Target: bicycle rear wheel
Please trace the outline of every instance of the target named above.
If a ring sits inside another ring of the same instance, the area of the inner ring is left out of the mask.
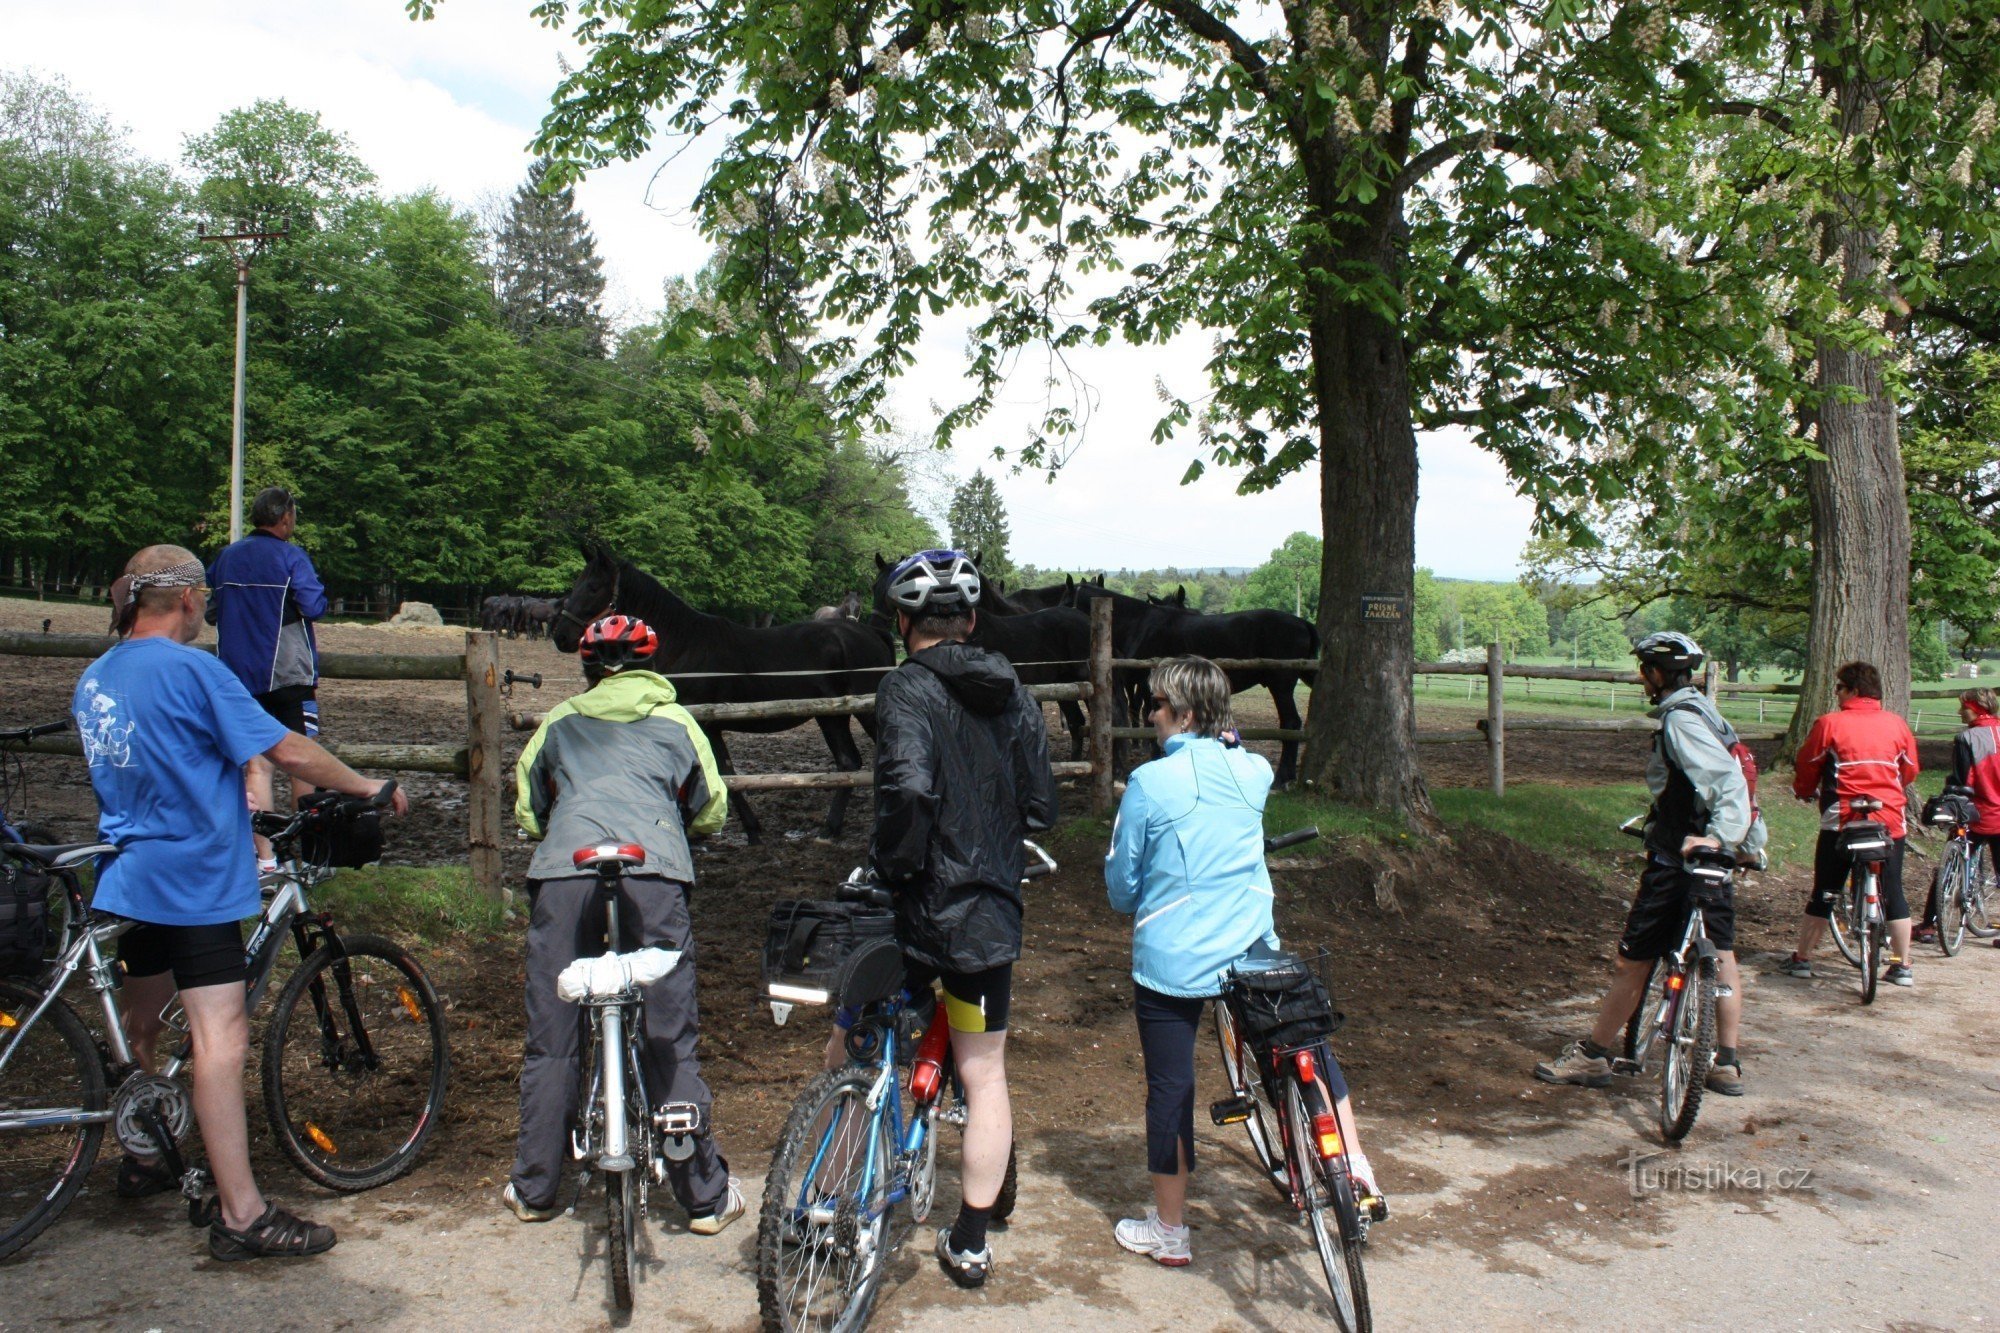
[[[1869,921],[1862,889],[1857,887],[1852,896],[1857,900],[1853,915],[1861,923],[1855,932],[1858,954],[1857,964],[1861,973],[1861,1004],[1872,1004],[1876,997],[1880,971],[1883,930],[1881,923]]]
[[[1244,1124],[1256,1159],[1266,1180],[1284,1197],[1289,1198],[1290,1190],[1280,1142],[1275,1132],[1277,1116],[1269,1101],[1254,1053],[1243,1040],[1225,1001],[1218,1000],[1213,1005],[1219,1049],[1232,1096],[1247,1102],[1251,1112]]]
[[[1859,939],[1861,932],[1859,911],[1860,903],[1860,889],[1849,883],[1836,895],[1828,921],[1833,939],[1842,956],[1851,966],[1862,966],[1863,956]]]
[[[58,999],[31,1028],[21,1026],[42,998],[27,987],[0,981],[0,1052],[10,1056],[5,1073],[0,1075],[0,1120],[56,1109],[103,1110],[108,1102],[104,1067],[89,1029],[66,1003]],[[0,1128],[0,1260],[19,1251],[51,1224],[73,1201],[97,1156],[105,1127],[100,1123],[46,1128]]]
[[[866,1099],[877,1074],[870,1068],[850,1066],[817,1075],[793,1107],[766,1179],[758,1233],[757,1282],[762,1328],[772,1331],[810,1330],[845,1333],[865,1327],[885,1267],[886,1205],[895,1151],[884,1121],[871,1114]],[[877,1142],[874,1179],[866,1179],[869,1138]]]
[[[1285,1139],[1292,1171],[1298,1183],[1299,1196],[1329,1288],[1336,1326],[1344,1333],[1367,1333],[1373,1327],[1360,1246],[1358,1210],[1344,1174],[1319,1156],[1313,1138],[1313,1117],[1318,1111],[1317,1088],[1310,1103],[1295,1078],[1285,1078],[1287,1106]]]
[[[1716,964],[1711,958],[1698,960],[1677,998],[1668,1030],[1669,1040],[1662,1075],[1662,1090],[1659,1123],[1666,1142],[1680,1142],[1695,1125],[1705,1090],[1705,1082],[1713,1056],[1716,1027]]]
[[[606,1174],[604,1178],[607,1216],[607,1257],[609,1262],[614,1306],[623,1312],[633,1309],[632,1271],[637,1240],[636,1170],[628,1169]]]
[[[449,1050],[442,1005],[419,963],[400,946],[373,935],[358,935],[317,949],[287,982],[264,1038],[263,1086],[267,1113],[281,1148],[303,1175],[332,1190],[352,1192],[376,1188],[410,1171],[438,1122],[449,1076]]]
[[[1969,887],[1969,847],[1963,839],[1954,839],[1948,846],[1938,870],[1934,895],[1937,913],[1937,941],[1945,956],[1955,956],[1962,946],[1966,928],[1966,894]]]

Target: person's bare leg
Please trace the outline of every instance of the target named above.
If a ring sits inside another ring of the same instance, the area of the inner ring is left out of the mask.
[[[195,1055],[192,1067],[193,1107],[220,1200],[223,1224],[233,1230],[245,1230],[263,1214],[266,1204],[254,1180],[249,1157],[243,1077],[250,1042],[244,982],[183,989],[182,1001],[193,1036]]]
[[[1738,1045],[1742,1010],[1741,976],[1736,954],[1732,950],[1719,953],[1718,979],[1720,986],[1729,991],[1728,995],[1718,997],[1716,1008],[1717,1014],[1717,1046],[1734,1050]]]
[[[157,1071],[157,1045],[160,1034],[166,1029],[160,1017],[176,990],[171,971],[155,975],[124,978],[119,994],[123,1024],[135,1058],[142,1069],[149,1073]]]
[[[1590,1039],[1599,1049],[1611,1049],[1641,1000],[1653,966],[1653,960],[1634,960],[1619,956],[1615,960],[1614,979],[1602,1002]]]
[[[1005,1079],[1004,1048],[1006,1032],[970,1033],[955,1031],[950,1032],[954,1059],[966,1098],[967,1116],[963,1134],[961,1190],[963,1201],[976,1208],[990,1208],[998,1197],[1012,1145],[1011,1105]]]
[[[1907,966],[1911,962],[1912,922],[1910,917],[1907,916],[1887,923],[1892,953],[1895,958]]]
[[[1809,959],[1827,931],[1827,922],[1825,918],[1809,915],[1803,918],[1794,953],[1796,957]]]
[[[1156,1209],[1160,1222],[1168,1226],[1177,1228],[1184,1225],[1184,1214],[1189,1176],[1185,1145],[1177,1145],[1178,1172],[1170,1175],[1156,1174],[1151,1176],[1156,1202]]]
[[[246,788],[250,805],[255,812],[270,812],[274,807],[274,768],[268,760],[258,754],[247,761],[245,768]],[[260,835],[252,834],[260,863],[273,857],[270,841]]]

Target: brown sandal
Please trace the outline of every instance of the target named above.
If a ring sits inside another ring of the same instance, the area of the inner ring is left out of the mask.
[[[213,1258],[223,1261],[236,1261],[270,1257],[306,1257],[324,1253],[336,1244],[336,1235],[330,1227],[305,1221],[270,1203],[259,1219],[240,1232],[229,1228],[219,1218],[210,1225],[209,1249]]]

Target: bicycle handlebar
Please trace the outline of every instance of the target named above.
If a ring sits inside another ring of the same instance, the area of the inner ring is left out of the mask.
[[[836,901],[886,908],[893,906],[893,896],[889,888],[873,878],[863,878],[868,873],[864,867],[857,867],[846,880],[836,887]],[[1023,881],[1044,877],[1058,870],[1058,863],[1038,844],[1031,840],[1023,839],[1023,846],[1032,858],[1023,873]]]
[[[0,742],[22,742],[67,731],[71,726],[67,720],[0,730]]]
[[[1315,825],[1281,834],[1264,838],[1264,848],[1267,853],[1273,852],[1318,838],[1321,832]]]

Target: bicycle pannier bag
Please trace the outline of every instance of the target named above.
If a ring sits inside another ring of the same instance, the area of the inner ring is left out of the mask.
[[[833,901],[785,900],[773,905],[761,966],[768,998],[795,1003],[867,1003],[887,996],[901,981],[901,953],[895,942],[895,916],[889,909]]]
[[[40,971],[45,961],[49,942],[49,901],[55,879],[44,871],[9,859],[0,862],[0,976],[30,976]]]
[[[1253,1048],[1261,1051],[1306,1044],[1336,1032],[1344,1018],[1334,1011],[1328,988],[1307,964],[1295,961],[1269,967],[1232,973],[1227,999]]]
[[[312,864],[342,868],[354,868],[380,860],[384,845],[379,809],[368,802],[332,792],[320,792],[306,798],[300,804],[301,808],[313,810],[316,814],[300,831],[299,850],[302,858]]]

